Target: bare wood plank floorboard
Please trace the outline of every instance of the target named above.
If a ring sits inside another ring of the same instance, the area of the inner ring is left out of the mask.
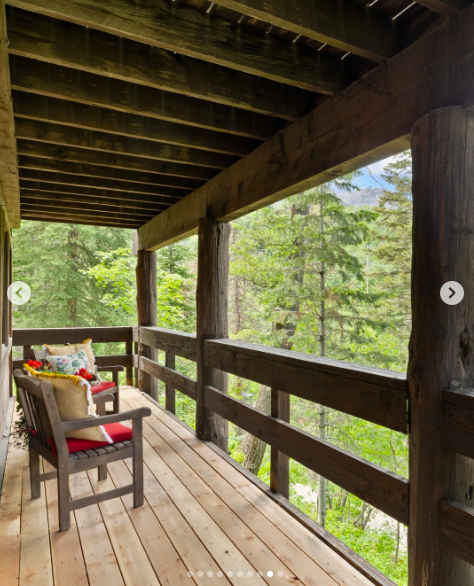
[[[263,493],[245,477],[184,426],[131,387],[121,387],[122,411],[144,405],[152,408],[152,416],[144,421],[144,459],[145,505],[138,509],[133,508],[132,494],[74,511],[70,531],[58,532],[57,490],[55,479],[42,484],[40,499],[30,499],[28,452],[11,442],[7,459],[5,477],[0,505],[0,585],[7,586],[100,586],[107,584],[118,586],[235,586],[239,585],[368,586],[373,584]],[[107,480],[97,481],[97,470],[72,476],[70,483],[71,497],[75,499],[130,484],[132,477],[132,463],[130,459],[109,464]]]

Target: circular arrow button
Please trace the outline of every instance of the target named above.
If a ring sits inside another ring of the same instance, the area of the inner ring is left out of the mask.
[[[443,302],[449,305],[456,305],[461,302],[464,297],[464,290],[461,284],[455,281],[449,281],[442,286],[440,290],[440,295]]]
[[[28,284],[22,281],[15,281],[8,287],[7,294],[8,298],[12,304],[17,305],[22,305],[26,303],[30,300],[31,296],[31,290]]]

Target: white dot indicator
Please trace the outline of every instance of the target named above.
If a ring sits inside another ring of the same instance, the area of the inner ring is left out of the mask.
[[[281,578],[282,576],[283,578],[284,573],[281,571],[280,570],[277,574],[277,576]]]
[[[193,576],[193,572],[192,571],[188,571],[187,574],[188,577],[192,577]]]
[[[237,574],[238,577],[242,577],[243,576],[243,572],[242,571],[238,571]]]
[[[262,571],[258,571],[257,575],[260,577],[263,577],[264,573]]]
[[[198,577],[202,577],[203,576],[203,572],[202,571],[198,571],[197,574]]]
[[[208,577],[212,577],[213,576],[213,572],[212,571],[208,571],[207,574]]]
[[[227,574],[228,577],[232,577],[233,576],[233,572],[232,571],[228,571]]]
[[[218,571],[217,573],[217,577],[223,577],[223,573],[222,571]]]
[[[253,576],[253,572],[252,571],[248,571],[247,573],[247,577],[249,577],[249,578]]]
[[[267,574],[268,577],[272,577],[273,576],[273,572],[272,571],[268,571]]]

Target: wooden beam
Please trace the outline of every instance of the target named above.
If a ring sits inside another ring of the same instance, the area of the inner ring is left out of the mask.
[[[235,11],[304,36],[375,61],[380,62],[392,56],[395,51],[395,34],[393,22],[388,18],[378,14],[353,0],[344,0],[336,2],[332,0],[318,0],[317,4],[295,0],[281,2],[274,0],[218,0],[217,4]]]
[[[138,233],[139,246],[148,249],[155,249],[196,232],[199,218],[207,214],[219,220],[230,220],[304,190],[334,179],[356,169],[407,149],[412,126],[421,115],[448,103],[460,104],[466,107],[474,107],[474,86],[471,81],[474,68],[474,6],[463,11],[459,17],[439,27],[385,63],[379,66],[339,95],[325,102],[301,120],[297,121],[189,196],[140,229]]]
[[[173,203],[188,194],[189,190],[166,186],[132,183],[124,181],[115,181],[111,179],[104,179],[92,177],[71,175],[60,173],[39,171],[20,168],[20,184],[24,187],[28,187],[28,182],[33,182],[43,184],[55,184],[64,186],[68,185],[72,186],[114,191],[123,192],[131,194],[145,194],[173,198]],[[48,188],[48,185],[44,186],[41,189]]]
[[[113,212],[118,214],[139,216],[143,218],[150,217],[162,211],[167,206],[159,206],[117,199],[81,199],[76,196],[69,196],[53,197],[46,194],[38,194],[27,192],[21,192],[21,210],[34,209],[54,208],[56,210],[69,210],[89,212],[106,213]]]
[[[465,0],[416,0],[417,3],[437,13],[449,18],[453,18],[457,16],[461,10],[463,10],[469,3]]]
[[[171,3],[166,0],[155,0],[152,4],[142,0],[131,5],[125,0],[111,0],[105,12],[102,0],[89,0],[87,5],[68,0],[53,5],[50,0],[9,0],[7,4],[120,36],[146,44],[275,81],[330,95],[342,89],[346,83],[341,69],[334,61],[315,51],[283,41],[262,31],[252,30],[214,15],[207,15],[189,6]]]
[[[453,500],[470,507],[472,503],[469,488],[474,477],[474,461],[443,449],[442,434],[442,418],[443,390],[453,385],[463,388],[471,385],[474,376],[469,333],[474,331],[474,315],[468,310],[474,302],[474,270],[469,255],[458,253],[474,249],[474,209],[469,205],[473,194],[472,179],[474,172],[474,114],[459,107],[437,109],[424,116],[414,125],[412,135],[413,187],[412,335],[410,339],[408,377],[410,401],[410,523],[408,531],[409,555],[409,586],[440,586],[446,583],[472,585],[472,569],[464,562],[454,559],[440,548],[439,508],[441,499]],[[440,287],[448,281],[457,281],[464,286],[465,296],[459,304],[450,307],[440,298]]]
[[[105,208],[101,211],[92,209],[87,209],[72,205],[68,205],[65,209],[57,209],[46,206],[39,206],[20,203],[21,213],[42,215],[43,214],[54,217],[57,216],[82,219],[103,220],[107,222],[112,221],[116,221],[119,223],[129,223],[134,225],[143,223],[146,219],[141,215],[132,215],[129,210],[123,210],[111,212],[109,209]]]
[[[7,12],[9,43],[9,53],[22,56],[125,81],[187,96],[290,120],[301,118],[315,106],[315,95],[310,92],[204,62],[114,35],[25,11],[8,8]]]
[[[474,566],[474,512],[472,508],[456,502],[449,502],[443,499],[440,503],[440,531],[441,547],[447,551],[452,555],[463,560],[469,564]]]
[[[142,343],[175,355],[180,356],[192,361],[196,361],[196,335],[177,331],[154,327],[142,327],[140,330],[140,339]]]
[[[211,338],[216,339],[228,337],[228,289],[230,224],[216,222],[210,218],[201,218],[199,225],[198,256],[198,273],[196,293],[197,315],[197,370],[196,415],[196,435],[201,439],[211,441],[227,453],[228,449],[228,421],[216,413],[205,404],[205,390],[207,384],[217,388],[225,395],[228,391],[228,376],[225,372],[209,367],[206,363],[204,355],[204,346],[205,340]]]
[[[43,122],[59,124],[81,129],[110,133],[128,137],[150,140],[155,142],[199,149],[238,156],[243,156],[257,147],[261,143],[253,139],[187,126],[166,121],[139,116],[105,108],[100,108],[79,103],[36,95],[30,93],[14,91],[13,96],[15,119],[22,118]]]
[[[140,368],[145,372],[158,380],[165,382],[192,399],[196,401],[196,381],[190,378],[180,374],[169,368],[161,365],[143,356],[139,360]]]
[[[97,106],[201,128],[233,134],[260,140],[267,140],[283,127],[283,121],[259,114],[191,98],[115,79],[11,55],[10,60],[12,75],[12,88],[18,90],[81,103],[92,106]]]
[[[109,190],[77,186],[65,185],[45,184],[38,182],[20,180],[21,192],[31,191],[36,193],[61,194],[75,195],[83,197],[96,198],[116,198],[119,193],[121,198],[133,201],[138,201],[150,203],[161,204],[168,206],[179,199],[171,196],[145,194],[123,191],[124,192],[117,192]]]
[[[106,173],[109,169],[144,174],[145,178],[155,174],[159,175],[163,174],[185,178],[189,178],[205,180],[211,178],[217,174],[218,170],[190,165],[175,163],[161,162],[154,160],[126,156],[97,151],[91,151],[84,149],[68,147],[64,147],[46,143],[40,143],[36,141],[26,141],[17,139],[18,154],[63,163],[76,163],[102,167]]]
[[[100,227],[121,228],[133,230],[138,228],[140,226],[140,222],[129,222],[125,221],[91,218],[84,218],[79,215],[75,216],[53,215],[36,212],[21,212],[21,220],[41,221],[44,222],[88,225]]]
[[[8,219],[11,228],[18,228],[20,224],[20,195],[19,191],[17,158],[14,123],[11,99],[11,93],[9,63],[7,51],[7,30],[4,0],[0,0],[0,205],[5,206],[7,211]]]
[[[33,157],[20,155],[18,163],[20,171],[20,175],[24,177],[24,173],[30,171],[37,172],[39,177],[46,178],[48,174],[71,175],[81,177],[81,181],[87,178],[120,182],[129,184],[132,191],[136,189],[131,185],[173,187],[187,191],[191,191],[198,188],[203,184],[203,180],[164,175],[142,172],[128,171],[72,162]]]
[[[44,123],[25,119],[16,119],[16,134],[18,138],[54,144],[108,152],[163,161],[177,162],[219,169],[223,169],[232,164],[237,159],[228,155],[158,143],[99,132],[94,132],[53,124]]]
[[[29,345],[30,346],[47,344],[51,345],[56,344],[74,344],[81,343],[85,340],[91,338],[94,343],[102,343],[123,342],[132,341],[133,328],[130,326],[109,326],[105,327],[65,328],[15,328],[13,331],[13,347]]]
[[[443,391],[442,443],[444,448],[474,459],[474,389],[468,389],[459,391]]]

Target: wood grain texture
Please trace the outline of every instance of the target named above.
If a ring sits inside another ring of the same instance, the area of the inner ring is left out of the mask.
[[[68,343],[73,344],[81,343],[90,337],[94,343],[124,342],[132,340],[132,327],[126,326],[114,326],[112,327],[74,328],[50,328],[20,329],[18,328],[13,330],[13,346],[18,346],[50,344],[55,345]]]
[[[471,508],[456,502],[449,502],[445,500],[441,500],[440,505],[440,539],[441,547],[454,556],[463,560],[471,565],[474,565],[474,510]]]
[[[318,403],[398,431],[407,433],[407,384],[405,375],[391,371],[352,364],[346,362],[317,357],[286,350],[261,346],[233,340],[206,340],[204,344],[204,360],[207,365],[280,390],[307,400]]]
[[[11,55],[12,88],[26,92],[111,109],[205,129],[213,130],[261,140],[271,137],[282,127],[283,121],[260,114],[175,94],[170,94],[157,89],[112,78]]]
[[[77,0],[65,0],[58,4],[53,4],[48,0],[9,0],[8,4],[113,34],[153,46],[271,80],[330,95],[344,87],[345,81],[341,69],[336,62],[317,52],[269,36],[262,32],[250,31],[234,22],[213,16],[208,16],[189,6],[169,3],[165,0],[156,0],[152,5],[142,0],[132,6],[124,0],[111,0],[105,8],[101,0],[91,0],[85,5]]]
[[[203,62],[118,36],[29,12],[8,8],[9,53],[117,79],[219,104],[292,120],[300,118],[315,106],[315,95],[303,90],[216,65]]]
[[[472,389],[463,391],[443,391],[442,422],[442,444],[444,448],[474,459],[474,391]]]
[[[131,228],[140,226],[146,221],[146,217],[124,213],[115,213],[108,211],[100,212],[96,211],[68,209],[65,211],[59,210],[49,207],[37,207],[29,206],[25,204],[21,204],[21,217],[26,218],[33,215],[47,222],[46,218],[61,219],[68,223],[74,223],[77,218],[83,221],[91,222],[91,224],[102,225],[102,222],[109,225],[113,223],[123,226],[127,226]]]
[[[387,18],[378,14],[351,0],[345,0],[337,3],[332,0],[319,1],[315,4],[296,0],[281,2],[274,0],[219,0],[218,4],[233,10],[312,39],[316,40],[375,61],[380,62],[392,56],[395,50],[395,33],[393,23]]]
[[[465,107],[474,106],[474,86],[471,82],[471,75],[474,68],[474,6],[463,11],[460,16],[434,30],[406,49],[367,74],[344,91],[323,103],[301,120],[297,121],[189,196],[150,222],[139,230],[139,247],[152,250],[196,232],[199,219],[208,213],[218,221],[228,221],[281,199],[300,192],[407,149],[412,126],[417,119],[434,109],[449,104],[460,104]]]
[[[279,420],[273,418],[207,385],[204,394],[204,403],[208,409],[213,411],[290,457],[345,489],[404,524],[408,524],[408,480],[364,460]]]
[[[196,334],[192,334],[155,327],[140,327],[140,337],[141,343],[166,351],[196,362]]]
[[[278,493],[289,500],[289,488],[290,484],[289,477],[289,457],[272,447],[270,457],[270,487],[273,492]],[[277,390],[278,389],[271,389],[271,416],[287,423],[290,423],[290,395]]]
[[[171,122],[94,106],[22,92],[14,91],[13,96],[15,117],[73,127],[82,129],[115,134],[122,136],[155,141],[155,142],[175,145],[237,156],[242,156],[250,152],[259,145],[260,141],[236,135],[183,125]]]
[[[463,9],[468,5],[468,1],[464,0],[417,0],[417,3],[429,9],[446,17],[451,18],[456,17],[462,9]]]
[[[23,211],[21,215],[21,219],[35,221],[40,221],[52,223],[73,224],[96,226],[136,230],[143,224],[141,222],[131,221],[127,222],[123,220],[109,220],[105,218],[88,217],[82,218],[80,214],[76,215],[54,215],[41,212]]]
[[[98,201],[93,199],[87,200],[83,200],[72,197],[64,199],[59,198],[42,198],[40,193],[35,197],[26,197],[22,196],[21,208],[21,212],[35,212],[56,213],[57,209],[67,208],[68,213],[77,213],[78,216],[86,217],[89,215],[99,217],[133,220],[139,222],[143,222],[160,212],[159,208],[154,209],[150,205],[149,209],[137,207],[130,205],[121,206],[119,201],[115,200],[106,200]]]
[[[183,393],[192,399],[196,401],[196,382],[188,377],[184,376],[169,368],[161,365],[145,357],[141,356],[139,359],[139,365],[142,370],[148,374],[161,381],[162,381]]]
[[[474,250],[474,211],[470,203],[474,195],[472,179],[474,172],[474,114],[459,107],[438,109],[421,118],[414,126],[412,134],[413,188],[412,328],[408,377],[410,400],[410,471],[409,586],[438,586],[442,584],[474,584],[474,569],[440,548],[439,505],[443,497],[470,506],[470,490],[474,475],[474,461],[444,450],[442,442],[442,415],[443,391],[453,385],[461,388],[471,386],[474,374],[472,357],[474,350],[470,337],[474,331],[474,317],[469,309],[474,302],[473,265],[469,260]],[[449,306],[440,299],[440,287],[451,280],[460,282],[464,286],[465,297],[458,305]]]
[[[228,423],[226,419],[215,413],[204,403],[205,385],[212,385],[224,393],[228,392],[228,378],[226,373],[207,366],[204,356],[204,348],[205,340],[209,338],[218,339],[228,337],[228,287],[229,265],[229,241],[231,229],[229,224],[217,222],[208,217],[202,217],[199,222],[198,255],[198,273],[196,293],[197,315],[197,370],[198,374],[196,398],[196,434],[200,439],[209,440],[213,442],[226,452],[228,448]]]

